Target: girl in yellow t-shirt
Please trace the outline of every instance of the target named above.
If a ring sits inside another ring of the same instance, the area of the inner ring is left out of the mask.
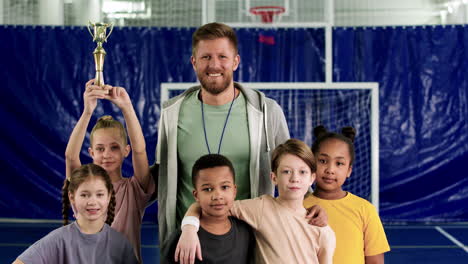
[[[313,130],[317,140],[313,143],[312,150],[317,162],[316,181],[316,187],[313,193],[304,199],[304,205],[307,209],[313,205],[319,205],[325,210],[328,216],[329,224],[336,234],[336,248],[332,263],[338,264],[345,263],[349,264],[360,263],[384,263],[384,253],[390,250],[382,224],[374,206],[366,200],[342,189],[342,185],[351,174],[355,155],[353,142],[356,134],[355,128],[345,126],[340,134],[327,131],[324,126],[318,126]]]

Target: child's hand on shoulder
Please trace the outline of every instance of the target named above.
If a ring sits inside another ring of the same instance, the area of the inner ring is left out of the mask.
[[[306,218],[307,219],[309,224],[315,226],[324,227],[328,225],[328,217],[324,209],[318,205],[313,205],[313,206],[307,209],[307,213]]]

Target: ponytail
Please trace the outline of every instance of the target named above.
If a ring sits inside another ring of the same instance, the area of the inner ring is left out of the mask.
[[[328,133],[327,129],[322,125],[318,125],[320,126],[315,127],[313,131],[315,137],[318,138]]]
[[[341,134],[346,137],[349,138],[354,144],[354,140],[356,135],[356,131],[353,127],[347,126],[348,127],[343,127],[341,130]]]

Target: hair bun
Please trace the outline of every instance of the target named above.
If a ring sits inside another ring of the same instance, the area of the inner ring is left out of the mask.
[[[353,143],[356,135],[356,131],[355,128],[348,126],[347,127],[343,127],[341,130],[341,134],[346,137],[350,139]]]
[[[316,138],[318,138],[322,135],[326,134],[328,132],[326,128],[322,125],[320,125],[315,127],[313,132]]]
[[[105,116],[100,117],[97,122],[104,121],[110,121],[114,120],[112,116],[108,115],[103,115]]]

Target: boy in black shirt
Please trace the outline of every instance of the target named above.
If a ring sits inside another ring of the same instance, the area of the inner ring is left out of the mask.
[[[198,234],[203,254],[201,262],[195,257],[195,263],[221,263],[225,264],[234,263],[250,263],[253,258],[255,243],[255,239],[252,231],[249,225],[242,221],[235,218],[229,217],[229,209],[231,208],[236,196],[235,173],[232,164],[228,159],[221,155],[215,154],[209,154],[202,157],[195,162],[192,171],[192,183],[194,187],[193,194],[196,200],[200,205],[202,212]],[[181,233],[180,230],[170,236],[168,243],[168,252],[164,252],[160,263],[175,263],[175,250]]]

